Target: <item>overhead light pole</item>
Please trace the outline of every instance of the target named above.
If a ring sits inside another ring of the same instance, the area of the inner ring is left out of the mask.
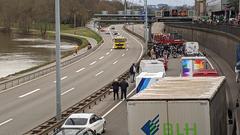
[[[127,2],[128,1],[124,0],[124,11],[126,17],[127,11]]]
[[[57,120],[60,120],[61,118],[61,78],[60,80],[61,75],[60,66],[61,66],[60,59],[61,55],[60,48],[61,43],[60,34],[60,0],[55,0],[55,26],[56,34],[55,32],[56,42],[56,51],[55,49],[56,53],[56,116]]]
[[[148,11],[147,4],[147,0],[144,0],[144,4],[145,16],[145,38],[146,50],[148,47]]]

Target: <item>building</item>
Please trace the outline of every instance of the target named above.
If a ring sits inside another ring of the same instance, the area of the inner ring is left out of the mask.
[[[205,16],[206,14],[206,0],[195,0],[195,15],[198,16]]]
[[[230,13],[227,13],[229,9],[228,8],[228,0],[206,0],[206,10],[208,15],[211,16],[215,15],[217,16],[224,15],[224,16]]]

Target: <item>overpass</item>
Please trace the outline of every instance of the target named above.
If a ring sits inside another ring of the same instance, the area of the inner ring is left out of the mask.
[[[139,15],[141,14],[94,14],[94,17],[99,19],[95,20],[95,22],[121,22],[138,23],[144,23],[144,21],[145,15],[143,14]],[[192,21],[192,17],[164,17],[156,16],[152,14],[150,14],[149,13],[148,18],[150,24],[156,22],[187,22]]]
[[[145,21],[145,15],[143,14],[94,14],[94,16],[96,19],[94,21],[94,28],[96,25],[96,23],[144,23]],[[151,28],[153,23],[156,22],[192,22],[192,17],[168,17],[156,16],[152,14],[149,14],[148,17],[149,36],[148,38],[150,43],[151,41]]]

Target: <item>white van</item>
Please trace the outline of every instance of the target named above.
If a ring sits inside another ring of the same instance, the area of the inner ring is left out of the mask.
[[[199,43],[197,42],[187,42],[184,44],[185,48],[185,55],[190,55],[191,56],[200,54],[199,53]]]
[[[141,60],[140,64],[140,68],[139,69],[140,73],[142,72],[155,73],[162,72],[164,75],[165,77],[166,71],[165,73],[164,63],[162,61],[156,60]]]

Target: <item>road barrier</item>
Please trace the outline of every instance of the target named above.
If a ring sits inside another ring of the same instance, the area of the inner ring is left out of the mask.
[[[79,102],[71,107],[62,112],[61,116],[61,120],[57,121],[56,117],[54,117],[45,122],[31,130],[23,134],[26,135],[52,135],[55,131],[59,131],[58,130],[66,119],[67,118],[73,113],[77,113],[84,112],[88,109],[90,109],[99,102],[103,100],[106,96],[111,94],[111,88],[112,82],[111,82],[99,90],[98,90],[89,96]],[[128,79],[130,77],[129,70],[128,70],[118,77],[118,80],[124,79]],[[144,39],[140,36],[130,31],[124,26],[124,30],[134,35],[142,40]],[[135,64],[138,65],[140,64],[140,61],[139,61]],[[141,60],[143,56],[142,55],[140,60]]]
[[[99,102],[103,100],[106,96],[111,94],[111,83],[103,87],[102,89],[98,90],[89,96],[79,102],[71,107],[62,112],[61,116],[61,120],[57,121],[58,120],[54,117],[43,123],[37,127],[23,134],[26,135],[50,135],[52,134],[59,129],[68,116],[73,113],[85,112],[85,110],[90,109],[95,105]],[[129,78],[129,72],[127,71],[122,75],[117,78],[119,79],[125,79]]]
[[[12,79],[4,81],[3,80],[0,84],[0,91],[2,91],[19,85],[27,82],[31,80],[35,79],[39,77],[41,77],[54,71],[55,71],[56,67],[55,64],[53,65],[45,68],[41,70],[36,71],[32,73]],[[69,59],[62,62],[61,63],[61,67],[64,67],[77,61],[89,54],[96,50],[103,42],[102,40],[101,42],[99,42],[97,46],[94,47],[86,52],[75,57]]]

